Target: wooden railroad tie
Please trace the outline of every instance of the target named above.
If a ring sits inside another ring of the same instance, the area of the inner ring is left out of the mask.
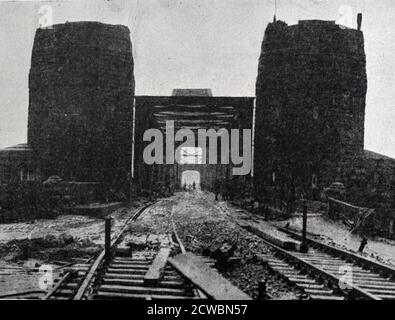
[[[168,258],[171,252],[171,248],[168,248],[164,247],[160,249],[153,262],[150,266],[149,269],[144,277],[144,284],[148,286],[156,286],[162,277],[167,263]]]

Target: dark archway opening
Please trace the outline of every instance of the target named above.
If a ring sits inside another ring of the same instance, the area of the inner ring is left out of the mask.
[[[191,170],[187,170],[182,172],[181,181],[181,185],[183,188],[188,190],[195,189],[197,190],[200,189],[200,172],[198,171]]]

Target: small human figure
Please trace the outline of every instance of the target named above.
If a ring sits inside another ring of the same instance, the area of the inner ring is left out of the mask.
[[[196,188],[196,183],[197,182],[193,181],[192,188],[194,191]]]
[[[235,191],[235,187],[236,189],[237,183],[233,176],[233,178],[232,179],[228,179],[226,182],[226,187],[227,199],[228,201],[232,201],[234,197]]]
[[[216,179],[214,183],[214,188],[215,200],[218,201],[218,196],[220,192],[220,183],[218,179]]]
[[[226,180],[224,180],[223,185],[223,199],[224,201],[228,201],[229,199],[229,188],[228,181]]]

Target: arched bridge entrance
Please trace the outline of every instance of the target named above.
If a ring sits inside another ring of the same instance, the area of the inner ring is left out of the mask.
[[[191,187],[195,186],[195,189],[200,189],[200,172],[198,171],[191,170],[187,170],[182,172],[181,181],[181,186],[185,189],[191,189]]]

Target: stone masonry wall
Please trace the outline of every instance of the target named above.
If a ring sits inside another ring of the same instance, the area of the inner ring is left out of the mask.
[[[109,25],[93,22],[73,22],[37,30],[34,41],[29,81],[30,99],[29,103],[28,142],[40,164],[43,178],[53,175],[58,175],[67,180],[103,182],[106,187],[124,188],[127,184],[131,163],[132,135],[132,121],[134,86],[132,47],[128,28],[120,25]]]
[[[268,24],[262,45],[256,88],[256,127],[255,150],[255,185],[259,193],[267,186],[276,186],[284,196],[290,189],[301,188],[307,193],[311,192],[312,182],[316,182],[318,188],[325,187],[336,180],[347,179],[347,169],[362,157],[364,141],[365,98],[367,88],[366,63],[363,34],[358,30],[344,29],[330,21],[300,21],[298,25],[290,26],[280,21]]]

